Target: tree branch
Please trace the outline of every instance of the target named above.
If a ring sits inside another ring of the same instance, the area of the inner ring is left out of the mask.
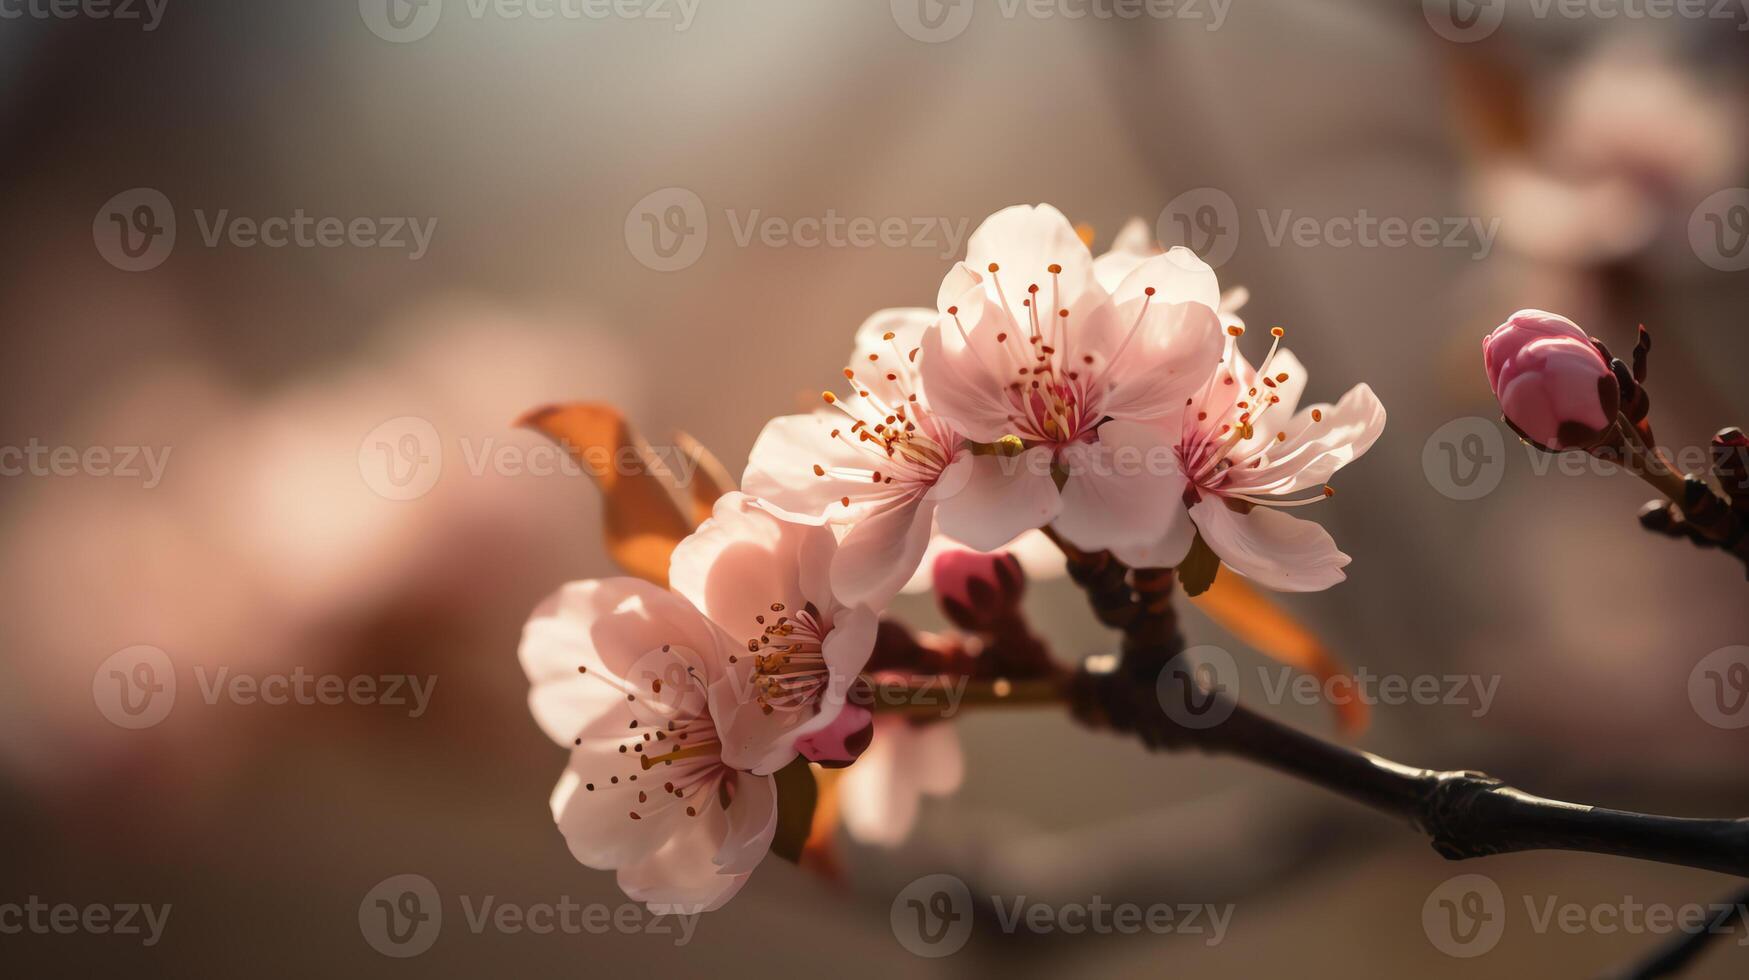
[[[1438,854],[1453,860],[1524,850],[1561,849],[1625,856],[1749,877],[1749,820],[1679,818],[1579,805],[1533,796],[1480,772],[1421,769],[1321,740],[1249,710],[1224,693],[1198,685],[1194,669],[1168,669],[1184,648],[1170,601],[1162,601],[1160,573],[1147,569],[1134,574],[1128,614],[1121,613],[1115,601],[1121,566],[1109,553],[1090,554],[1066,547],[1072,578],[1087,590],[1100,619],[1126,622],[1122,656],[1093,658],[1083,664],[1070,688],[1070,707],[1083,723],[1139,736],[1150,748],[1228,753],[1291,775],[1403,820],[1427,836]],[[1167,697],[1198,706],[1197,718],[1164,709]]]
[[[1154,683],[1125,675],[1122,664],[1096,661],[1078,675],[1072,699],[1082,720],[1139,736],[1151,748],[1173,750],[1192,748],[1211,753],[1227,753],[1273,768],[1405,821],[1428,837],[1436,852],[1451,860],[1524,850],[1555,849],[1613,854],[1749,877],[1749,820],[1679,818],[1584,806],[1533,796],[1479,772],[1420,769],[1322,740],[1255,713],[1222,694],[1185,691],[1186,696],[1205,698],[1207,717],[1228,717],[1207,728],[1184,727],[1163,709]],[[1185,678],[1174,683],[1190,684],[1188,672],[1173,672]]]
[[[1730,920],[1738,914],[1737,910],[1749,904],[1749,890],[1745,890],[1728,897],[1703,929],[1693,933],[1679,935],[1659,947],[1652,955],[1625,971],[1612,975],[1617,980],[1654,980],[1677,975],[1691,964],[1713,937],[1730,932]]]

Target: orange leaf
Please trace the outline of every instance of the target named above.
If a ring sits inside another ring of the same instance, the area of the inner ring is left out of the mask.
[[[614,408],[604,404],[572,403],[537,408],[518,419],[516,425],[542,433],[563,447],[593,479],[604,497],[603,518],[607,549],[611,558],[628,574],[666,586],[671,552],[692,528],[652,463],[654,455]]]
[[[701,443],[685,432],[676,432],[675,439],[677,449],[692,461],[694,468],[689,486],[685,487],[689,497],[695,522],[700,523],[709,518],[718,498],[736,489],[736,482],[719,460]]]
[[[1345,675],[1342,664],[1313,632],[1252,587],[1243,577],[1229,572],[1216,578],[1209,588],[1191,602],[1235,637],[1280,662],[1314,675],[1321,683]],[[1334,705],[1339,728],[1349,735],[1361,733],[1369,723],[1368,706],[1358,699],[1352,698]]]

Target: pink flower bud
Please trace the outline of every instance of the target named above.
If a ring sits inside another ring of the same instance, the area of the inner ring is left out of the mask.
[[[872,738],[873,716],[870,710],[859,705],[850,704],[845,706],[831,724],[798,740],[795,746],[808,760],[829,768],[841,768],[854,762],[868,746]]]
[[[1562,316],[1538,310],[1519,310],[1483,340],[1484,365],[1493,391],[1509,424],[1523,436],[1546,450],[1589,449],[1604,441],[1614,426],[1620,403],[1620,387],[1609,365],[1586,334],[1574,322]]]
[[[1025,577],[1018,560],[1008,552],[986,553],[959,550],[943,553],[935,560],[932,570],[934,586],[940,606],[948,619],[961,629],[973,631],[990,631],[1003,621],[1014,615],[1024,591]]]

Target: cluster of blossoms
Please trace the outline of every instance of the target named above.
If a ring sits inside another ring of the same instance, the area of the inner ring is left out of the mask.
[[[741,484],[672,555],[668,589],[628,578],[570,584],[540,606],[527,626],[521,649],[534,717],[572,758],[551,799],[554,818],[578,861],[615,870],[625,893],[660,910],[709,910],[730,899],[770,848],[778,815],[774,773],[799,758],[847,770],[840,795],[847,827],[862,840],[896,844],[907,833],[921,794],[952,791],[962,768],[950,726],[870,713],[853,695],[875,647],[879,612],[917,573],[925,555],[955,548],[996,552],[1045,529],[1077,550],[1108,551],[1133,568],[1171,568],[1183,561],[1198,537],[1230,569],[1275,590],[1317,591],[1342,580],[1348,559],[1320,526],[1283,512],[1325,498],[1331,473],[1368,450],[1384,426],[1384,409],[1364,383],[1335,403],[1299,408],[1307,373],[1273,330],[1273,344],[1255,367],[1240,351],[1239,296],[1222,296],[1212,269],[1185,249],[1158,250],[1139,221],[1124,230],[1110,252],[1096,259],[1062,213],[1048,206],[1018,206],[989,217],[940,286],[936,309],[894,309],[872,316],[857,333],[844,393],[826,392],[819,411],[770,421],[754,446]]]

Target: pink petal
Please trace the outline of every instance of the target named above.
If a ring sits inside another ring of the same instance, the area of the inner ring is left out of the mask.
[[[631,577],[570,583],[541,603],[526,626],[518,654],[531,686],[529,698],[532,715],[549,738],[568,748],[579,734],[617,725],[631,692],[647,717],[697,712],[703,706],[697,695],[715,674],[734,642],[683,599],[655,585]],[[676,683],[658,693],[646,682],[651,679],[683,679],[690,669],[701,678],[698,688]]]
[[[1341,570],[1351,559],[1338,550],[1331,536],[1317,523],[1288,516],[1276,509],[1258,506],[1246,514],[1236,513],[1215,495],[1206,495],[1190,511],[1206,543],[1229,568],[1267,587],[1280,591],[1305,592],[1324,590],[1346,578]]]
[[[1061,492],[1063,508],[1053,525],[1066,539],[1083,550],[1108,550],[1156,540],[1167,530],[1175,508],[1180,508],[1185,481],[1171,444],[1157,426],[1114,420],[1100,426],[1098,444],[1071,446],[1060,454],[1059,461],[1070,472]]]
[[[838,600],[847,605],[864,604],[879,607],[890,601],[915,572],[927,547],[934,525],[935,504],[927,501],[924,493],[919,492],[889,503],[855,523],[841,541],[831,566],[831,584]]]
[[[1228,471],[1224,488],[1249,494],[1288,495],[1325,484],[1338,469],[1366,453],[1382,433],[1386,420],[1386,411],[1368,384],[1360,384],[1351,389],[1336,406],[1318,405],[1300,412],[1284,430],[1289,438],[1268,452],[1268,462],[1259,467],[1243,467]],[[1321,417],[1314,422],[1314,411]]]
[[[944,533],[976,550],[991,551],[1002,547],[1024,532],[1047,525],[1058,515],[1063,505],[1051,475],[1051,451],[1045,447],[1037,447],[1015,456],[974,456],[963,463],[967,478],[957,490],[949,489],[954,485],[944,479],[936,493],[936,517]]]

